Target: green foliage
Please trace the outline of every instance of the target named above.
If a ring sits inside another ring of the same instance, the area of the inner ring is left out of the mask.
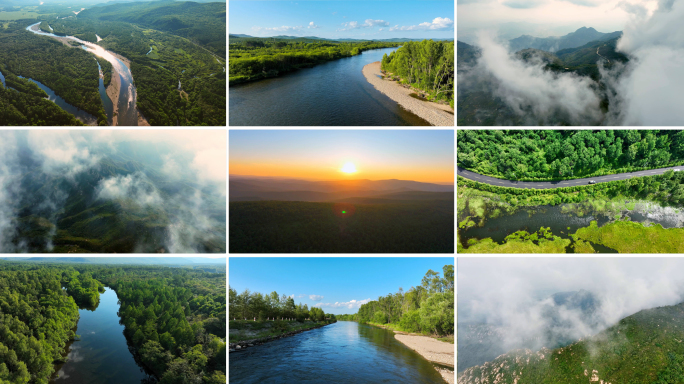
[[[328,61],[360,54],[365,50],[398,46],[401,43],[371,42],[345,42],[313,40],[308,43],[299,39],[291,40],[257,39],[231,39],[229,54],[230,58],[229,65],[229,85],[277,76],[301,68],[310,67]]]
[[[381,64],[381,69],[400,77],[404,82],[427,92],[430,98],[448,100],[453,108],[455,68],[454,63],[454,41],[442,41],[424,40],[420,42],[406,42],[398,49],[382,59]]]
[[[83,123],[70,114],[59,107],[53,102],[38,96],[33,95],[6,88],[5,89],[0,82],[0,119],[3,125],[12,126],[29,126],[33,125],[40,126],[63,126],[67,125],[74,126],[82,126]]]
[[[429,269],[423,279],[420,286],[412,287],[405,294],[401,288],[397,293],[379,297],[377,301],[372,301],[361,306],[356,315],[339,315],[336,319],[363,323],[388,324],[388,327],[408,332],[421,332],[425,334],[454,335],[454,265],[444,265],[443,270],[444,277],[440,278],[439,273]]]
[[[457,165],[478,173],[513,180],[556,180],[578,178],[662,167],[684,160],[684,154],[680,149],[684,143],[684,136],[681,131],[663,130],[601,130],[597,131],[581,130],[462,130],[457,133]]]
[[[427,200],[402,203],[372,204],[356,204],[355,214],[349,217],[339,217],[334,214],[334,203],[281,201],[230,202],[229,218],[230,228],[230,248],[232,252],[244,253],[255,252],[277,253],[284,252],[321,252],[344,253],[356,252],[371,253],[377,252],[390,253],[450,253],[454,251],[454,200]]]

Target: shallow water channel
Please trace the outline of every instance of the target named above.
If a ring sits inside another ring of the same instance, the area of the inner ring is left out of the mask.
[[[55,366],[56,372],[50,380],[51,384],[71,383],[76,384],[136,384],[154,382],[136,362],[129,348],[123,332],[124,326],[119,324],[119,318],[117,314],[119,309],[118,298],[115,291],[105,287],[105,293],[100,295],[100,304],[94,309],[79,309],[80,317],[75,332],[81,338],[67,344],[67,362]]]
[[[339,321],[333,324],[237,352],[229,353],[229,380],[230,384],[263,383],[381,383],[445,383],[441,376],[427,360],[395,339],[391,331],[347,321]]]
[[[117,125],[126,126],[138,126],[138,115],[136,105],[137,92],[133,82],[133,77],[131,72],[124,62],[117,58],[115,54],[97,45],[77,38],[72,36],[57,36],[52,33],[48,33],[34,27],[38,26],[40,22],[27,26],[26,30],[39,35],[48,36],[56,38],[66,38],[82,44],[81,48],[89,52],[110,62],[119,75],[120,83],[117,117]],[[113,106],[108,108],[112,103],[106,93],[100,90],[100,94],[106,111],[109,123],[111,124],[113,115]]]
[[[585,214],[580,216],[572,210],[562,210],[568,204],[561,204],[556,206],[547,205],[543,206],[522,208],[511,214],[507,214],[494,218],[488,218],[482,227],[476,226],[466,229],[458,229],[461,243],[465,248],[469,239],[474,238],[478,239],[491,238],[495,243],[503,244],[507,236],[515,232],[523,230],[529,233],[536,232],[542,227],[548,227],[554,235],[566,239],[571,239],[569,235],[575,233],[578,229],[589,226],[592,220],[600,227],[616,219],[613,215],[595,212],[585,209]],[[644,203],[636,203],[636,209],[626,210],[621,213],[621,220],[627,219],[646,225],[659,224],[666,228],[681,227],[684,214],[680,213],[675,213],[669,208],[660,208],[646,207]],[[617,253],[617,251],[599,244],[591,243],[593,248],[599,253]],[[566,252],[573,253],[572,248],[568,245]],[[459,217],[459,221],[465,219]]]

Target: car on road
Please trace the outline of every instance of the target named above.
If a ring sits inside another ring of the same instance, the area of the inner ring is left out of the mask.
[[[676,172],[680,171],[680,169],[673,169],[674,172]]]
[[[589,183],[590,184],[594,184],[597,183],[593,180],[590,180]]]

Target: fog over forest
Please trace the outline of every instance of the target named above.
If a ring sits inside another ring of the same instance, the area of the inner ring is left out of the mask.
[[[616,62],[608,70],[600,64],[606,60],[598,61],[601,80],[600,86],[589,78],[571,73],[554,73],[544,70],[546,63],[542,60],[522,61],[508,50],[507,43],[495,40],[493,31],[481,31],[476,45],[481,51],[481,56],[473,66],[459,64],[458,87],[471,87],[477,84],[485,85],[494,96],[499,97],[515,113],[526,118],[529,124],[557,124],[558,119],[574,125],[681,125],[684,120],[684,110],[680,107],[682,103],[681,90],[684,86],[684,75],[681,69],[684,64],[684,25],[681,21],[684,17],[684,0],[660,0],[656,10],[652,13],[642,5],[620,2],[620,7],[631,15],[623,30],[623,35],[618,42],[616,51],[627,55],[629,61],[625,64]],[[601,104],[602,99],[608,101],[607,111]],[[507,124],[502,120],[496,124]]]
[[[490,360],[502,353],[519,348],[538,349],[542,347],[551,348],[593,335],[616,323],[621,319],[644,309],[677,304],[684,301],[684,276],[680,273],[684,265],[684,260],[668,258],[460,258],[457,265],[459,346],[461,352],[461,327],[486,324],[488,330],[484,332],[480,329],[479,339],[496,344],[490,352],[482,352]],[[470,362],[470,365],[481,364],[485,361]],[[459,363],[459,370],[467,368]]]
[[[5,252],[198,252],[225,252],[225,225],[226,137],[224,131],[33,131],[0,131],[0,251]]]

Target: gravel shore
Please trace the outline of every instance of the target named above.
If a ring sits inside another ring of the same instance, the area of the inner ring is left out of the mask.
[[[121,82],[119,73],[116,69],[116,67],[112,66],[111,80],[109,84],[106,89],[106,92],[113,104],[113,119],[112,126],[117,126],[117,120],[118,104]]]
[[[395,338],[418,353],[429,361],[434,362],[453,367],[454,365],[454,345],[449,343],[444,342],[425,336],[406,335],[395,333]],[[450,384],[454,384],[454,371],[437,367],[434,368],[440,372],[446,382]]]
[[[399,104],[406,109],[426,120],[431,124],[435,126],[455,126],[453,111],[449,106],[427,101],[423,101],[409,96],[413,91],[403,87],[396,82],[379,78],[382,74],[380,70],[380,61],[365,65],[362,71],[368,82],[372,84],[375,88]]]

